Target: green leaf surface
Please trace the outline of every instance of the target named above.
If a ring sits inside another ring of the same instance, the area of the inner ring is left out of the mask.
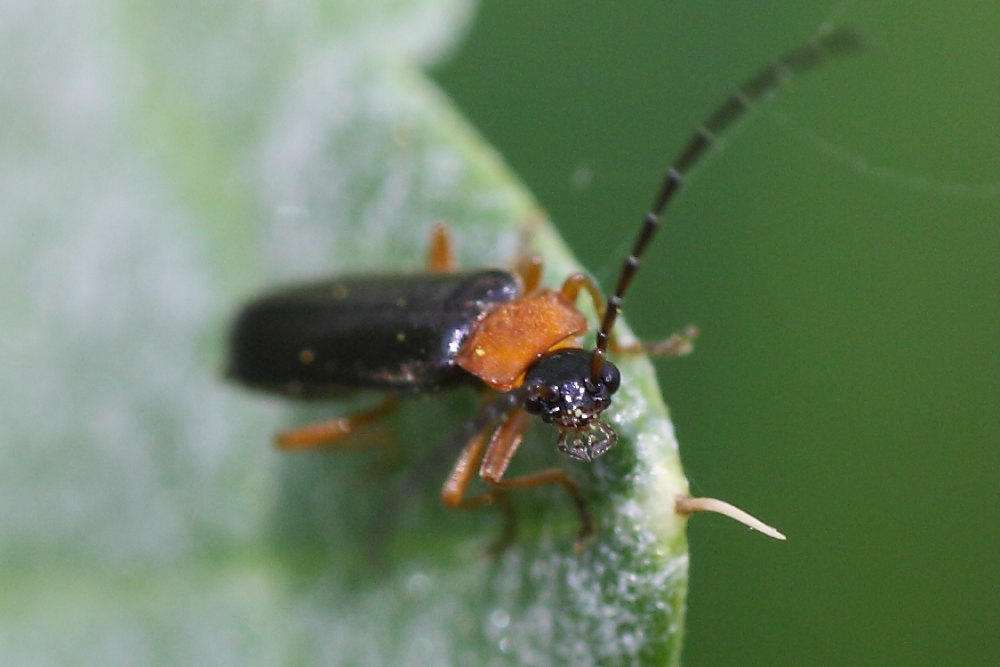
[[[647,360],[620,360],[624,379],[611,420],[619,435],[619,446],[595,464],[572,463],[555,452],[553,431],[533,426],[512,466],[511,474],[562,464],[585,490],[599,524],[599,537],[581,554],[572,549],[577,517],[559,489],[537,488],[515,494],[519,538],[497,558],[485,553],[503,525],[496,509],[448,512],[437,499],[450,462],[420,468],[475,409],[471,390],[410,401],[370,437],[391,447],[350,453],[281,455],[269,446],[273,431],[358,408],[372,396],[302,407],[227,385],[221,379],[227,324],[241,300],[283,281],[355,270],[420,271],[431,222],[445,219],[454,230],[461,264],[509,266],[526,250],[544,256],[549,285],[578,268],[533,199],[418,69],[449,49],[471,16],[469,3],[450,0],[321,3],[304,1],[274,4],[222,2],[21,5],[3,8],[0,159],[0,229],[4,279],[0,466],[2,583],[0,664],[672,664],[680,652],[687,567],[683,521],[673,513],[673,496],[686,490],[673,433]]]

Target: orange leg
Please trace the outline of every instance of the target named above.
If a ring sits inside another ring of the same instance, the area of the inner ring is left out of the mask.
[[[341,417],[298,427],[281,432],[276,437],[276,443],[279,448],[287,450],[316,449],[350,449],[351,444],[343,442],[344,438],[356,432],[362,427],[384,416],[396,407],[397,400],[390,396],[385,398],[374,407],[346,417]]]
[[[576,549],[581,550],[594,535],[593,525],[585,500],[576,485],[562,468],[551,468],[545,470],[508,479],[501,479],[490,483],[501,489],[513,489],[552,484],[560,484],[573,502],[580,521],[580,528],[576,540]]]
[[[442,222],[438,222],[433,225],[431,232],[431,237],[427,255],[427,264],[430,271],[434,273],[445,273],[455,269],[456,263],[453,244],[448,226]]]
[[[700,331],[696,325],[690,323],[682,330],[675,332],[665,339],[654,341],[640,341],[625,345],[618,343],[612,333],[611,348],[614,353],[621,354],[638,354],[642,353],[653,356],[675,357],[690,354],[694,348],[694,340],[700,335]]]
[[[516,533],[516,517],[503,491],[499,489],[488,491],[467,499],[464,495],[476,471],[487,444],[487,431],[484,430],[476,435],[464,448],[458,458],[442,489],[442,501],[448,507],[454,509],[468,509],[488,505],[497,505],[503,513],[503,525],[500,534],[487,550],[490,554],[498,555],[512,542]]]
[[[698,328],[692,324],[662,340],[637,342],[629,344],[622,344],[618,341],[614,331],[610,332],[610,350],[616,354],[637,354],[644,353],[653,356],[682,356],[690,353],[693,349],[693,341],[699,334]],[[598,286],[589,276],[581,273],[574,273],[565,280],[561,289],[561,294],[572,302],[576,300],[581,290],[586,291],[593,303],[599,320],[603,319],[605,308],[605,302]]]
[[[605,301],[598,285],[588,276],[582,273],[574,273],[567,277],[564,282],[561,289],[562,295],[574,304],[581,290],[585,290],[589,295],[595,308],[598,319],[603,319],[605,308]]]
[[[454,509],[461,509],[475,507],[492,503],[488,493],[469,499],[465,499],[464,495],[476,471],[485,450],[487,433],[484,431],[477,434],[466,444],[454,465],[442,489],[441,497],[444,504],[448,507]]]
[[[513,411],[492,434],[487,445],[485,432],[478,434],[466,445],[447,480],[442,493],[442,499],[447,506],[454,508],[468,508],[503,502],[504,490],[552,484],[560,484],[571,498],[580,518],[581,525],[576,544],[580,548],[593,533],[593,526],[585,502],[576,485],[562,468],[553,468],[508,479],[503,478],[510,461],[520,445],[525,430],[530,422],[530,415],[521,408]],[[464,494],[472,480],[476,464],[480,459],[479,476],[493,488],[479,495],[466,499]]]
[[[524,433],[530,424],[531,416],[522,408],[514,409],[494,432],[483,457],[479,472],[481,478],[488,483],[500,486],[500,482],[509,465],[510,461],[522,442]]]
[[[537,289],[541,282],[543,263],[542,259],[536,255],[532,255],[523,259],[518,263],[517,272],[522,279],[525,294],[529,294]]]

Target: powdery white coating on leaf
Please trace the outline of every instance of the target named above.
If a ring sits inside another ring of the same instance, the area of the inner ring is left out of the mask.
[[[277,272],[327,272],[334,261],[338,270],[378,270],[392,256],[400,270],[422,270],[430,223],[442,219],[457,227],[474,211],[481,229],[468,229],[471,240],[457,244],[462,264],[504,264],[514,253],[519,233],[510,223],[510,192],[468,186],[479,177],[470,169],[467,152],[443,145],[427,125],[426,103],[437,94],[406,70],[388,63],[370,64],[342,45],[333,45],[290,80],[284,103],[267,132],[260,170],[266,211],[274,223],[263,226],[261,244]],[[490,249],[490,254],[478,259],[469,252],[477,247]]]
[[[3,424],[0,483],[4,514],[0,551],[8,564],[45,550],[85,563],[91,559],[107,566],[150,558],[173,559],[191,549],[191,519],[199,516],[247,534],[246,513],[225,518],[197,497],[212,497],[221,457],[220,438],[205,431],[218,422],[213,416],[194,424],[184,417],[202,409],[220,417],[228,402],[191,352],[191,344],[218,307],[207,264],[181,230],[185,214],[159,182],[160,175],[122,134],[128,85],[116,65],[116,48],[91,42],[108,16],[97,11],[79,23],[61,22],[37,42],[22,39],[6,44],[22,51],[2,61],[34,63],[39,70],[4,79],[2,100],[16,99],[16,113],[5,114],[7,126],[0,158],[4,285],[10,294],[3,299]],[[13,25],[29,33],[48,24],[28,11]],[[179,498],[165,467],[188,479],[189,490]],[[168,421],[178,444],[164,443]]]
[[[624,660],[629,663],[651,655],[650,644],[668,641],[668,626],[660,628],[650,622],[649,591],[671,591],[684,584],[687,574],[687,556],[649,560],[644,567],[636,567],[635,554],[642,550],[655,550],[649,533],[638,535],[629,530],[616,528],[611,539],[604,539],[583,555],[568,553],[555,543],[527,558],[517,554],[505,555],[496,574],[491,597],[498,604],[488,618],[487,633],[496,650],[515,656],[517,664],[539,665],[550,664],[591,665]],[[671,606],[679,603],[665,598],[657,601],[655,610],[667,617],[677,617],[681,611]],[[502,624],[494,623],[498,615],[504,620]]]

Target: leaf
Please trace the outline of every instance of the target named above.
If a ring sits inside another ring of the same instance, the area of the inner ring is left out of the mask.
[[[33,6],[2,9],[8,33],[31,35],[0,46],[34,68],[0,81],[1,103],[11,132],[0,137],[4,275],[3,410],[0,546],[4,567],[0,662],[16,663],[411,664],[670,664],[679,657],[687,567],[683,522],[673,512],[673,497],[686,490],[669,421],[647,360],[621,359],[624,381],[611,419],[621,439],[616,449],[594,464],[575,464],[556,454],[551,429],[531,429],[511,471],[563,464],[584,488],[601,528],[595,543],[579,554],[572,547],[577,518],[559,489],[537,488],[514,494],[520,534],[514,544],[495,559],[484,552],[503,524],[493,508],[451,513],[437,498],[450,461],[424,465],[476,407],[472,391],[413,400],[370,438],[382,451],[281,456],[268,445],[273,431],[365,404],[365,395],[334,405],[300,407],[223,384],[221,372],[228,321],[241,300],[278,282],[351,270],[419,271],[431,222],[445,219],[453,229],[463,266],[510,265],[526,248],[543,256],[550,285],[579,268],[527,192],[415,66],[446,50],[470,13],[458,0],[325,4],[302,1],[271,7],[256,3],[96,4],[85,17],[68,2],[58,22]]]

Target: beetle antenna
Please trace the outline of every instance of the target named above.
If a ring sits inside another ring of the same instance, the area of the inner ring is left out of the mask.
[[[793,77],[821,65],[831,58],[856,52],[864,45],[859,33],[850,28],[840,28],[818,36],[788,53],[750,77],[710,114],[694,132],[683,149],[666,172],[664,179],[649,211],[646,215],[630,253],[624,263],[614,291],[608,299],[592,356],[591,378],[598,380],[609,343],[610,333],[622,308],[623,298],[640,266],[641,258],[651,240],[660,226],[661,217],[668,205],[685,184],[685,178],[704,156],[717,137],[742,118],[755,102],[772,94]]]

